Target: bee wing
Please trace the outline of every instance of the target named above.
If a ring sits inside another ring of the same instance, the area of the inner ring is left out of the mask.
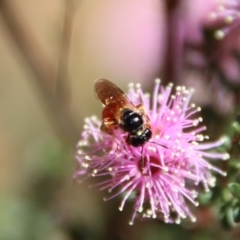
[[[135,107],[132,102],[131,102],[123,91],[113,83],[105,79],[96,79],[94,87],[96,95],[101,101],[105,106],[111,105],[115,105],[119,107],[126,107],[133,108]]]

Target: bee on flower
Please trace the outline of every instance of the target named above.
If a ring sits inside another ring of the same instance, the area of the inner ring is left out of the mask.
[[[73,178],[85,180],[92,177],[99,177],[99,182],[95,186],[102,190],[107,190],[111,196],[105,198],[106,201],[118,196],[123,197],[118,210],[122,211],[127,200],[133,201],[133,212],[129,224],[133,224],[135,218],[139,216],[146,218],[158,218],[168,223],[180,223],[183,218],[189,217],[193,221],[197,220],[189,208],[189,203],[198,206],[197,198],[198,194],[198,185],[202,185],[207,192],[214,184],[214,178],[210,172],[214,171],[224,176],[227,174],[211,164],[208,160],[225,160],[229,158],[228,154],[211,150],[220,146],[224,143],[224,138],[214,142],[207,142],[208,137],[202,133],[207,127],[201,126],[202,118],[198,116],[200,109],[190,102],[193,91],[181,86],[174,87],[172,83],[166,87],[160,86],[160,80],[156,79],[152,97],[142,91],[140,84],[130,84],[126,96],[121,90],[121,94],[117,91],[121,100],[116,105],[115,89],[109,88],[105,95],[99,96],[105,106],[102,120],[96,117],[86,118],[81,138],[77,145],[76,157],[78,166]],[[146,129],[152,133],[145,138]],[[118,87],[110,82],[111,87]],[[107,106],[110,112],[105,113]],[[112,100],[115,104],[109,105]],[[133,112],[125,110],[126,108]],[[110,110],[114,107],[118,108]]]

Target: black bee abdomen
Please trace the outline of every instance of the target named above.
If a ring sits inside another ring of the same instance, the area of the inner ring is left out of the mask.
[[[138,130],[138,129],[142,127],[143,123],[143,119],[141,115],[129,109],[123,109],[121,119],[122,123],[121,124],[122,129],[127,132],[134,132]]]

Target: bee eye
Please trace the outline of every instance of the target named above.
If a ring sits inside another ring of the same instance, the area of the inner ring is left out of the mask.
[[[143,120],[141,115],[129,109],[124,109],[122,112],[122,118],[121,116],[122,123],[122,127],[124,131],[131,132],[139,131],[139,128],[141,128],[143,124]]]

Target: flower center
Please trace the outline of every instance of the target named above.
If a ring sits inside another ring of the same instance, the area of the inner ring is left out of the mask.
[[[151,175],[151,176],[159,172],[160,170],[160,163],[159,159],[154,156],[149,156],[147,157],[142,157],[139,162],[138,166],[140,171],[143,175]]]

